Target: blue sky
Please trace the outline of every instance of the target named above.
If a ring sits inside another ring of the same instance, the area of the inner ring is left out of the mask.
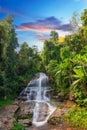
[[[83,12],[84,9],[87,8],[87,0],[0,0],[0,19],[2,19],[9,14],[13,14],[14,16],[14,24],[17,26],[16,31],[18,39],[18,40],[20,44],[25,41],[31,46],[36,45],[41,49],[43,44],[43,40],[49,38],[49,35],[51,30],[57,30],[60,36],[65,35],[69,33],[69,21],[74,11],[76,11],[79,13]]]

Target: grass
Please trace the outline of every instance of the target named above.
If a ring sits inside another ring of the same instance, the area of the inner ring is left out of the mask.
[[[73,127],[83,128],[87,129],[87,109],[85,108],[83,108],[75,106],[74,107],[70,109],[68,113],[64,116],[64,120],[68,121]]]
[[[12,100],[10,99],[4,99],[2,100],[1,98],[0,103],[0,108],[2,106],[6,106],[12,104]]]

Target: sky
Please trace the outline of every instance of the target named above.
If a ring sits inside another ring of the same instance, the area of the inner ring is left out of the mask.
[[[14,23],[16,26],[16,31],[18,39],[18,41],[20,45],[25,41],[32,47],[33,45],[37,45],[40,51],[41,49],[42,51],[43,43],[44,39],[49,39],[50,31],[53,30],[57,31],[59,35],[59,36],[63,36],[69,34],[69,22],[72,16],[73,12],[75,12],[75,11],[81,14],[86,7],[87,9],[87,0],[0,0],[0,20],[1,20],[7,16],[9,14],[13,14],[14,16]]]

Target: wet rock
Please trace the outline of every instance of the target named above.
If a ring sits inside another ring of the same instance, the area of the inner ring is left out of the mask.
[[[10,118],[5,117],[1,117],[3,118],[0,118],[0,130],[11,130],[12,126],[13,128],[14,118],[8,119]]]
[[[22,96],[21,99],[22,101],[26,101],[27,100],[27,96]]]
[[[48,123],[52,124],[53,125],[57,125],[63,122],[62,117],[64,114],[68,112],[68,109],[66,108],[60,109],[62,108],[57,108],[54,112],[50,117],[48,121]]]
[[[19,117],[25,115],[30,115],[28,114],[32,115],[33,113],[33,111],[35,104],[34,102],[31,102],[27,103],[23,103],[19,104],[20,108],[20,109],[17,113],[17,117]]]
[[[67,93],[63,93],[61,92],[56,95],[51,98],[58,100],[56,101],[58,102],[64,102],[64,101],[69,99],[69,95]]]
[[[60,102],[59,106],[53,113],[49,118],[48,123],[52,124],[53,125],[59,125],[64,123],[63,118],[62,119],[63,115],[65,115],[74,104],[75,103],[70,101],[67,101],[63,102],[62,107],[61,108],[61,104]]]
[[[37,73],[35,76],[35,78],[39,78],[40,77],[40,73]]]
[[[17,110],[19,107],[16,105],[8,105],[10,106],[2,107],[0,109],[0,130],[11,130],[12,126],[13,128],[14,119],[14,115]]]
[[[40,103],[39,106],[39,110],[38,111],[39,115],[37,121],[37,122],[42,121],[44,121],[49,114],[49,109],[47,104],[45,103]]]
[[[35,104],[34,102],[31,102],[27,103],[23,103],[19,104],[20,108],[16,113],[17,122],[25,126],[26,127],[31,126],[32,125],[32,121],[33,111]]]
[[[25,126],[26,127],[27,127],[32,125],[32,121],[28,119],[22,119],[18,120],[18,122],[19,123]]]
[[[16,99],[21,102],[23,101],[26,101],[27,99],[27,92],[26,94],[24,89],[20,94],[18,98]]]

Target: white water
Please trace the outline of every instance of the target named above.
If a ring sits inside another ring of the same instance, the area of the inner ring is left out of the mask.
[[[35,102],[35,106],[33,112],[33,118],[32,122],[35,126],[39,126],[44,125],[47,121],[49,117],[53,112],[55,109],[54,107],[50,105],[50,93],[49,95],[50,88],[48,86],[48,77],[43,73],[38,73],[34,79],[30,82],[25,90],[26,93],[27,91],[27,102],[33,101]]]

